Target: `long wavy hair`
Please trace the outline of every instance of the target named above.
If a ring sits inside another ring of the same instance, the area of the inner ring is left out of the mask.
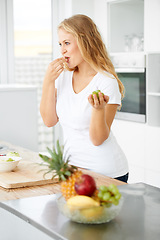
[[[65,19],[59,24],[58,29],[63,29],[72,34],[76,38],[79,49],[83,58],[96,72],[100,72],[104,74],[108,73],[107,72],[111,74],[117,79],[121,95],[121,99],[123,99],[124,95],[124,87],[122,83],[118,77],[116,73],[113,65],[109,57],[107,50],[100,34],[95,24],[92,19],[85,15],[79,14],[78,14],[66,19]],[[77,68],[71,69],[68,68],[68,70],[74,70]]]

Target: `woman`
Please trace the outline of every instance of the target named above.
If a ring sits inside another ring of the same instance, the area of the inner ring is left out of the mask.
[[[111,131],[111,126],[115,116],[117,108],[121,106],[121,100],[123,97],[123,86],[116,74],[113,66],[108,56],[105,46],[94,22],[88,17],[84,15],[76,15],[62,21],[58,28],[58,36],[62,57],[55,60],[49,64],[44,80],[40,110],[44,122],[48,127],[52,127],[59,121],[62,127],[64,136],[64,155],[70,155],[70,164],[97,172],[127,182],[128,176],[128,166],[126,158],[116,141]],[[99,96],[91,92],[100,89]]]

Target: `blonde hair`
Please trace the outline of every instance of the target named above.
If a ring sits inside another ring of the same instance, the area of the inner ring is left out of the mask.
[[[119,88],[121,94],[121,98],[125,97],[124,96],[124,87],[122,83],[118,77],[116,73],[113,65],[109,57],[107,50],[100,34],[95,24],[92,20],[92,19],[85,15],[78,14],[66,19],[59,24],[58,29],[60,29],[61,28],[74,35],[77,41],[78,46],[82,56],[85,61],[90,64],[95,71],[100,72],[104,74],[107,72],[111,74],[116,78],[118,82]],[[67,69],[70,70],[75,70],[76,68],[74,69]]]

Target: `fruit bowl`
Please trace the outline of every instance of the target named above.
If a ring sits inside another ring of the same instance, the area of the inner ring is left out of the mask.
[[[22,158],[20,157],[16,157],[12,156],[14,157],[6,156],[0,156],[0,173],[5,172],[9,172],[14,170],[18,164],[19,162]]]
[[[121,196],[121,198],[118,205],[116,205],[112,204],[110,207],[102,206],[98,206],[87,208],[79,208],[69,207],[66,202],[65,198],[61,195],[61,196],[57,198],[57,201],[58,207],[60,211],[63,215],[67,217],[71,220],[78,223],[91,224],[99,224],[108,222],[114,219],[119,213],[121,209],[123,203],[123,199]]]

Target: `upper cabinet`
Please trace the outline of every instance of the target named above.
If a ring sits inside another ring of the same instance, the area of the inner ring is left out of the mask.
[[[160,0],[98,0],[94,0],[94,13],[95,21],[97,24],[105,42],[108,49],[110,53],[121,52],[140,52],[144,51],[144,53],[153,52],[160,52],[160,4]]]
[[[107,14],[108,22],[107,26],[108,32],[107,36],[108,35],[107,39],[108,43],[108,47],[109,51],[113,53],[118,52],[139,52],[144,51],[144,1],[142,0],[128,0],[126,1],[108,1],[106,2],[107,6]]]
[[[144,0],[144,46],[145,52],[160,52],[160,0]]]

